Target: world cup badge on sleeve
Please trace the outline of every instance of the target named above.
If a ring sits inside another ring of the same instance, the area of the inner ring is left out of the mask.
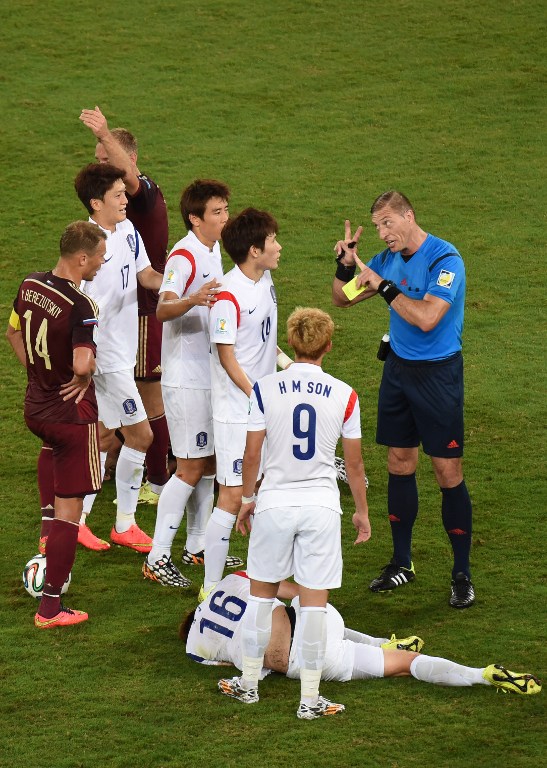
[[[441,287],[447,288],[451,288],[455,277],[455,273],[442,269],[437,280],[437,284]]]

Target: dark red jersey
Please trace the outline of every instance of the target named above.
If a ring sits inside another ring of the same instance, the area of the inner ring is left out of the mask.
[[[142,238],[152,267],[157,271],[163,274],[168,250],[168,218],[166,204],[161,190],[157,184],[145,175],[139,175],[139,188],[136,194],[132,196],[128,194],[127,217],[135,226]],[[139,283],[137,291],[139,315],[146,315],[155,314],[158,297],[157,292],[142,288]]]
[[[78,406],[72,398],[65,402],[59,393],[61,387],[73,378],[73,349],[81,346],[88,347],[95,353],[94,331],[98,324],[98,307],[92,299],[81,292],[73,282],[56,276],[51,271],[31,274],[23,280],[14,303],[14,310],[19,318],[26,353],[28,382],[25,399],[25,417],[42,421],[87,424],[97,421],[98,415],[97,404],[93,381]]]

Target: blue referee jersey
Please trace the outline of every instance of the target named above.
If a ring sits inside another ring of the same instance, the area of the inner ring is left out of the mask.
[[[465,269],[463,260],[455,247],[450,243],[429,234],[419,250],[410,257],[403,257],[400,252],[392,253],[387,249],[373,257],[368,263],[369,267],[384,279],[393,281],[399,290],[412,299],[421,299],[427,294],[440,298],[452,305],[434,329],[426,332],[410,324],[390,308],[390,344],[395,354],[402,358],[412,360],[441,360],[461,350],[462,345],[461,338],[463,326],[465,294]]]

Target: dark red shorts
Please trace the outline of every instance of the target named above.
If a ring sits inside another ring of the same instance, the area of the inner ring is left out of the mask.
[[[78,424],[40,421],[30,418],[26,418],[27,427],[50,446],[53,452],[53,481],[55,495],[62,498],[75,498],[98,492],[101,488],[101,477],[98,430],[98,423]]]
[[[162,324],[157,319],[154,313],[153,315],[139,316],[139,333],[137,359],[134,376],[136,380],[161,380],[161,358]]]

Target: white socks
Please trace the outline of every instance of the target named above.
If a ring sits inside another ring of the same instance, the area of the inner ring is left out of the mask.
[[[411,675],[417,679],[422,681],[440,685],[459,687],[470,686],[474,684],[490,684],[481,676],[485,668],[470,668],[440,657],[432,657],[425,655],[419,655],[412,662],[410,668]]]
[[[89,494],[84,497],[83,502],[82,515],[80,520],[80,524],[86,524],[87,515],[90,513],[97,494]],[[107,457],[107,452],[100,452],[100,459],[101,479],[101,483],[104,477],[106,461]]]
[[[320,607],[301,607],[300,612],[301,628],[298,636],[297,647],[297,655],[300,668],[301,688],[301,702],[314,707],[317,703],[319,692],[319,687],[326,649],[326,608]]]
[[[204,550],[205,546],[205,531],[212,511],[214,491],[214,476],[203,476],[196,485],[192,494],[186,503],[187,515],[187,537],[185,547],[190,553],[195,554]]]
[[[118,533],[125,533],[135,522],[135,514],[142,478],[146,453],[122,445],[117,463],[116,470],[117,512],[115,527]]]
[[[272,612],[274,604],[274,599],[257,597],[250,595],[248,601],[242,624],[241,633],[242,657],[243,658],[241,683],[243,688],[248,689],[257,687],[263,665],[265,651],[270,640],[272,624]]]
[[[236,516],[217,507],[215,507],[207,524],[205,535],[205,562],[204,591],[221,581],[229,548],[229,543],[231,531],[236,521]]]
[[[154,531],[152,548],[147,558],[149,563],[153,563],[161,559],[165,555],[170,558],[173,540],[182,521],[185,507],[194,490],[194,488],[183,481],[174,474],[164,486],[158,502],[156,522]]]
[[[389,638],[374,637],[348,628],[344,628],[344,638],[358,644],[363,644],[381,648],[381,645],[389,640]]]

